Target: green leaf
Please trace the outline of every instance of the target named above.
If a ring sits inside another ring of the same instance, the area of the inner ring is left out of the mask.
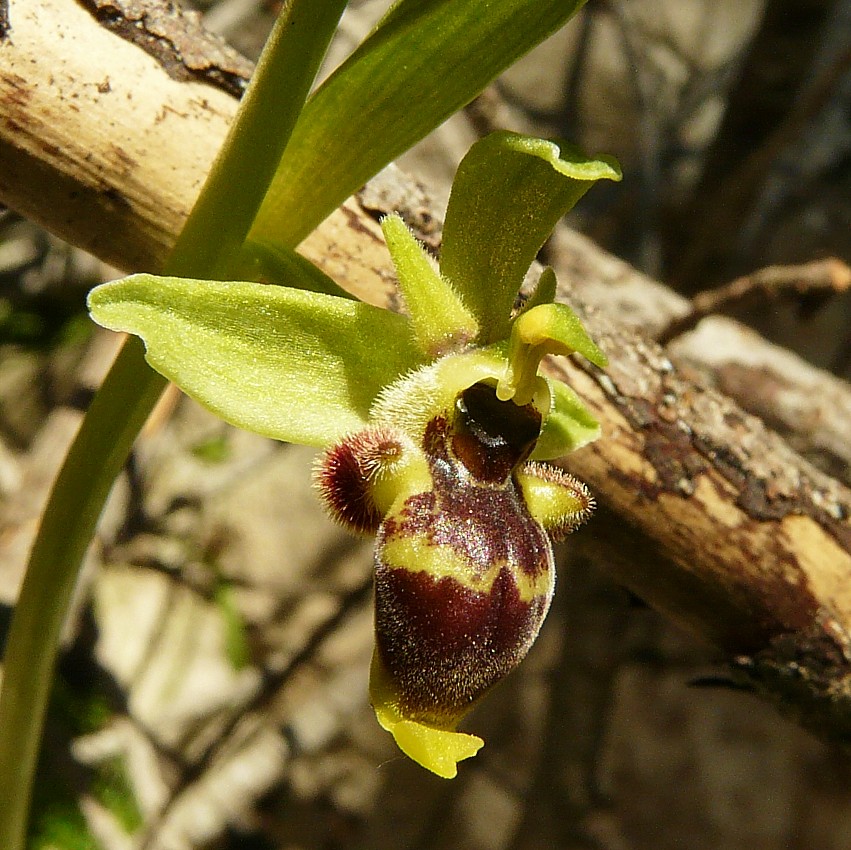
[[[147,362],[201,403],[235,425],[279,440],[323,446],[366,424],[369,409],[380,388],[421,363],[412,341],[406,318],[356,301],[289,288],[241,282],[200,281],[139,274],[95,288],[90,294],[89,308],[94,320],[108,328],[137,334],[145,341]]]
[[[191,452],[194,457],[204,462],[212,465],[222,463],[229,459],[232,453],[232,448],[229,440],[227,434],[220,434],[207,439],[204,439],[191,447]]]
[[[586,1],[579,0],[400,0],[354,53],[320,87],[308,101],[298,121],[251,234],[294,247],[364,182],[472,99],[503,70],[563,25]]]
[[[451,282],[478,319],[482,329],[480,342],[487,344],[507,336],[511,310],[524,276],[536,255],[558,221],[598,179],[621,180],[621,172],[616,162],[610,158],[590,159],[574,148],[499,130],[477,142],[462,161],[454,180],[444,227],[440,271]]]
[[[553,393],[553,403],[532,456],[532,460],[546,460],[561,457],[599,438],[600,434],[600,425],[587,409],[573,390],[560,381],[547,380]]]
[[[232,586],[224,581],[220,581],[215,591],[215,597],[224,627],[224,648],[226,657],[233,669],[238,671],[246,668],[251,663],[251,649],[245,620],[240,611],[235,600]]]
[[[4,676],[0,700],[0,775],[5,779],[0,801],[0,846],[5,850],[21,850],[25,846],[29,802],[48,694],[62,630],[77,581],[78,572],[111,485],[126,460],[132,442],[165,386],[163,379],[145,366],[140,345],[135,339],[126,343],[98,391],[53,485],[32,550],[10,630],[4,660]],[[288,0],[276,26],[220,155],[165,266],[168,274],[189,274],[204,278],[217,277],[231,262],[230,250],[242,242],[266,193],[269,176],[273,173],[335,26],[346,0]],[[275,99],[273,115],[268,109],[270,99]],[[52,846],[69,846],[60,840]]]
[[[92,789],[92,796],[113,815],[129,836],[142,827],[144,818],[134,791],[131,775],[126,759],[121,756],[114,756],[105,759],[96,765],[96,775]]]

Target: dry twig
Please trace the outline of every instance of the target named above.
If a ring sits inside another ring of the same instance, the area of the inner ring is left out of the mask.
[[[847,291],[851,285],[851,268],[837,257],[802,264],[785,266],[771,266],[741,277],[725,285],[699,293],[691,300],[691,312],[673,321],[656,335],[657,341],[663,346],[687,331],[692,330],[706,316],[719,313],[729,313],[757,303],[763,298],[795,297],[801,301],[822,300]]]

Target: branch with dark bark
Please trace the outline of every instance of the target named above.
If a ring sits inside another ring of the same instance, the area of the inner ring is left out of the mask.
[[[612,364],[605,372],[567,361],[549,367],[578,391],[603,424],[604,438],[569,457],[568,466],[594,489],[603,507],[592,528],[609,553],[605,566],[627,586],[686,628],[724,648],[738,674],[826,737],[851,743],[851,494],[842,484],[811,466],[757,418],[677,365],[665,350],[634,328],[647,303],[667,304],[671,317],[686,313],[681,300],[577,236],[562,263],[563,294],[584,314],[590,331],[608,353]],[[11,34],[0,46],[0,199],[66,239],[127,270],[158,270],[183,222],[235,110],[234,99],[200,83],[174,81],[154,59],[105,29],[73,0],[11,0]],[[300,250],[342,285],[374,304],[393,304],[393,272],[375,217],[395,207],[426,223],[436,214],[406,179],[391,170],[372,184],[368,209],[352,198],[305,241]],[[597,297],[616,278],[629,281],[629,297]]]
[[[584,236],[565,227],[559,227],[550,243],[548,258],[565,284],[600,310],[654,339],[668,338],[666,350],[675,365],[697,381],[708,383],[735,400],[746,411],[756,415],[780,434],[808,460],[846,485],[851,485],[851,446],[848,439],[848,423],[851,418],[851,386],[829,373],[815,367],[793,353],[770,342],[737,321],[720,316],[701,305],[714,301],[722,309],[731,302],[727,295],[769,279],[775,284],[800,283],[800,266],[767,269],[690,300],[661,285],[614,256],[606,254]],[[811,281],[819,294],[840,292],[848,283],[849,267],[835,259],[807,265],[806,269],[823,272]],[[771,285],[772,295],[788,287]],[[675,331],[687,328],[695,328],[679,337]],[[803,297],[813,293],[810,286]]]

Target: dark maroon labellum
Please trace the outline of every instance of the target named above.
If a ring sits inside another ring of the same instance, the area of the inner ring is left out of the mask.
[[[512,473],[532,452],[542,419],[535,408],[497,400],[492,386],[478,384],[461,395],[452,423],[440,415],[429,423],[423,443],[433,482],[432,491],[411,496],[380,524],[376,561],[376,631],[380,656],[397,689],[403,715],[438,727],[451,728],[472,704],[524,657],[536,636],[552,598],[554,578],[551,544],[546,532],[530,514]]]

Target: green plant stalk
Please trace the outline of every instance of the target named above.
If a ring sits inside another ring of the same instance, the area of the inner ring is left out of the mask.
[[[125,344],[92,403],[53,487],[33,549],[8,636],[0,709],[0,849],[21,850],[25,849],[31,791],[37,765],[39,745],[62,629],[81,564],[109,492],[128,455],[134,441],[167,382],[146,365],[140,340],[131,338]],[[165,267],[165,273],[213,278],[225,274],[231,258],[249,230],[343,10],[346,0],[290,0],[282,10],[232,129]]]
[[[145,365],[140,341],[132,337],[128,340],[95,397],[54,486],[32,553],[9,633],[0,706],[0,775],[4,789],[0,801],[0,847],[16,850],[24,849],[32,783],[37,763],[42,726],[51,687],[60,636],[81,563],[114,478],[120,470],[138,432],[167,382]]]
[[[203,191],[179,237],[163,273],[169,275],[231,279],[232,264],[255,218],[285,150],[346,4],[348,0],[287,0],[269,37],[226,143],[213,165]],[[183,264],[182,258],[189,259],[189,265]]]

